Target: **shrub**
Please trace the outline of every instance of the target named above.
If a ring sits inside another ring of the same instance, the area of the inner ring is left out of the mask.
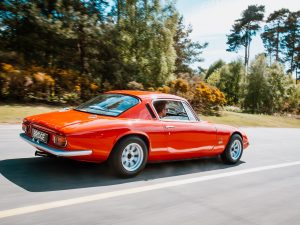
[[[156,90],[163,93],[170,93],[171,89],[169,86],[162,86],[164,87],[160,87]],[[154,89],[153,90],[154,92]]]
[[[173,80],[166,86],[161,87],[156,90],[165,93],[169,93],[177,95],[185,98],[189,100],[193,106],[195,110],[199,113],[212,115],[214,114],[218,114],[220,109],[226,102],[225,96],[219,89],[208,84],[196,78],[191,78],[188,80],[182,77],[177,79]]]
[[[251,64],[250,68],[250,72],[247,78],[245,97],[243,104],[243,108],[253,113],[266,113],[268,114],[289,112],[294,113],[299,113],[299,102],[300,96],[297,91],[298,87],[296,87],[291,76],[285,74],[283,66],[277,63],[275,63],[270,66],[267,65],[266,59],[264,55],[258,55],[255,59]]]
[[[289,98],[284,102],[283,107],[283,112],[287,112],[297,114],[299,115],[300,113],[300,84],[296,85],[293,85],[289,90]]]
[[[88,99],[95,95],[100,88],[99,84],[94,80],[89,77],[84,77],[75,71],[52,68],[47,68],[36,66],[30,66],[27,68],[18,68],[6,63],[2,63],[0,69],[0,98],[16,101],[40,101],[45,102],[68,103],[78,103],[82,100]]]
[[[139,83],[135,81],[132,81],[128,83],[127,86],[129,89],[134,90],[144,90],[144,88],[143,84]]]
[[[218,88],[211,86],[206,83],[202,81],[202,82],[197,83],[195,87],[195,93],[192,100],[193,107],[199,112],[203,114],[215,115],[219,113],[220,107],[222,107],[226,102],[225,95]]]

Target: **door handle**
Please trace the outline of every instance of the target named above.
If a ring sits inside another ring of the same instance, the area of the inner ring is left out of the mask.
[[[176,127],[171,125],[166,125],[168,126],[164,126],[166,127],[164,128],[171,129]]]

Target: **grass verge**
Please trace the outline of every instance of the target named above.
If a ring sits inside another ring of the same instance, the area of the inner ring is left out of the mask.
[[[46,105],[35,105],[25,104],[27,105],[19,104],[3,104],[1,105],[0,106],[0,123],[10,123],[12,124],[17,123],[21,123],[24,117],[32,115],[44,113],[57,110],[63,108],[63,107],[52,106]]]
[[[282,116],[264,115],[258,114],[238,113],[225,111],[221,113],[221,116],[201,116],[199,117],[203,119],[214,123],[219,123],[226,124],[239,127],[271,127],[296,128],[300,128],[300,119],[293,118],[293,117]]]

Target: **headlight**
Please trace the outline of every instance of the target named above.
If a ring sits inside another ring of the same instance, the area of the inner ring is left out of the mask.
[[[66,147],[67,143],[67,141],[66,137],[58,135],[53,135],[53,143],[58,146],[61,147]]]

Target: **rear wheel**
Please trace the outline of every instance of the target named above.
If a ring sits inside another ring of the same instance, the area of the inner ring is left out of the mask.
[[[241,136],[237,134],[233,134],[235,135],[232,135],[229,142],[226,147],[224,151],[221,155],[221,157],[224,163],[229,164],[236,164],[240,159],[242,155],[243,151],[243,144]]]
[[[148,152],[147,147],[144,141],[138,137],[134,136],[130,136],[123,139],[119,142],[115,146],[111,155],[109,159],[109,163],[114,173],[122,177],[131,177],[135,176],[142,171],[146,164],[148,156]]]

